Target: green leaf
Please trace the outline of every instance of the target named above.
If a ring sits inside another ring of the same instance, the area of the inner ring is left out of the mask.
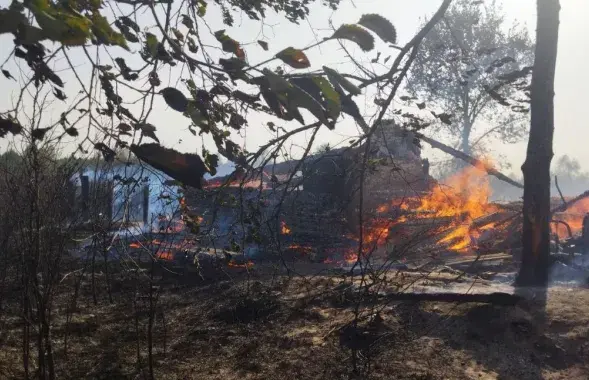
[[[341,111],[341,102],[339,94],[335,90],[331,84],[324,78],[320,76],[312,77],[313,82],[319,87],[326,103],[328,113],[333,120],[337,119]]]
[[[272,104],[268,104],[279,116],[282,110],[281,105],[289,112],[284,117],[287,121],[291,118],[295,118],[304,125],[304,120],[296,108],[300,107],[308,110],[323,123],[331,128],[331,123],[326,119],[327,113],[319,101],[318,101],[306,91],[294,84],[288,81],[279,75],[266,68],[263,72],[270,88],[277,97],[280,104],[275,104],[275,100],[263,93],[262,94],[268,103],[269,99]]]
[[[371,51],[374,47],[374,39],[372,35],[364,29],[357,25],[345,24],[339,27],[334,34],[329,39],[344,39],[352,41],[359,45],[361,49],[365,51]]]
[[[332,126],[329,122],[326,117],[326,112],[320,103],[316,100],[308,93],[297,86],[292,86],[292,88],[288,95],[290,104],[295,106],[304,108],[311,112],[317,119],[327,126]]]
[[[266,51],[268,51],[269,47],[267,42],[260,40],[257,41],[260,46]]]
[[[341,110],[340,97],[339,93],[332,87],[328,80],[320,76],[309,77],[308,75],[304,77],[297,77],[290,80],[292,83],[302,89],[320,103],[327,110],[327,114],[335,121],[339,115]],[[334,123],[331,123],[328,127],[332,128]]]
[[[92,23],[93,21],[92,30],[93,32],[99,42],[106,45],[117,45],[122,47],[127,50],[129,49],[124,36],[121,34],[114,31],[106,18],[98,13],[94,13],[92,16]]]
[[[171,28],[172,31],[175,37],[180,41],[184,41],[184,36],[179,30],[175,28]]]
[[[78,13],[71,13],[64,11],[59,11],[53,8],[45,2],[41,1],[36,1],[29,5],[38,23],[42,30],[44,38],[59,42],[67,46],[76,46],[83,45],[90,36],[91,32],[92,23],[89,19]]]
[[[366,14],[361,16],[361,20],[357,23],[370,30],[376,34],[384,41],[389,43],[396,44],[397,33],[395,28],[390,21],[383,17],[377,14]]]
[[[148,32],[147,34],[146,32],[146,44],[147,50],[150,54],[152,58],[155,58],[157,55],[159,42],[157,38],[154,34]]]
[[[287,64],[293,68],[302,69],[310,67],[311,65],[307,57],[303,51],[292,47],[289,47],[276,54],[276,57],[280,59]]]
[[[144,136],[152,138],[154,140],[159,143],[160,142],[156,135],[155,136],[156,127],[153,125],[149,123],[139,123],[138,126]]]
[[[186,110],[184,113],[184,115],[190,118],[194,124],[196,126],[204,131],[208,131],[210,128],[208,119],[202,113],[198,108],[196,102],[190,101],[187,106]]]
[[[219,159],[218,155],[214,154],[211,154],[208,150],[204,149],[203,150],[204,163],[206,167],[208,172],[213,176],[217,174],[217,168],[219,163]]]
[[[220,58],[219,63],[223,68],[229,75],[231,79],[235,81],[235,80],[240,79],[246,82],[249,82],[249,78],[246,75],[243,69],[245,68],[246,63],[242,60],[238,58],[232,57],[228,59]]]
[[[192,20],[189,15],[185,14],[183,14],[182,17],[182,24],[186,26],[189,30],[193,30],[194,28],[194,24]]]
[[[272,91],[279,92],[287,92],[294,86],[281,76],[266,68],[262,70],[268,82],[269,86]]]
[[[207,7],[208,4],[205,1],[201,0],[198,2],[200,3],[197,10],[197,14],[199,17],[203,17],[206,15]]]
[[[337,86],[341,86],[351,94],[354,95],[361,95],[361,90],[356,86],[336,71],[326,66],[322,66],[324,71],[333,85],[337,87]]]
[[[193,53],[197,53],[198,51],[198,47],[192,37],[187,37],[187,43],[189,51]]]
[[[202,188],[202,179],[207,170],[206,166],[198,155],[189,153],[181,153],[171,149],[165,148],[157,144],[153,144],[131,145],[130,150],[141,160],[161,171],[173,178],[187,185],[200,189]]]
[[[245,58],[245,54],[243,50],[240,46],[239,42],[238,42],[225,34],[225,30],[220,30],[214,33],[217,40],[221,42],[223,51],[228,52],[235,54],[238,58],[243,59]]]
[[[124,16],[119,18],[122,24],[133,30],[137,33],[141,32],[140,31],[140,27],[132,20],[128,17]]]
[[[168,87],[161,90],[160,93],[163,95],[164,99],[169,107],[179,112],[186,112],[188,105],[188,100],[184,94],[176,88],[172,87]]]
[[[105,144],[100,142],[94,145],[94,148],[100,151],[107,162],[112,162],[116,156],[116,153],[109,147]]]
[[[28,24],[27,19],[20,8],[12,7],[8,9],[0,9],[0,34],[9,33],[14,33],[21,24],[26,25]]]

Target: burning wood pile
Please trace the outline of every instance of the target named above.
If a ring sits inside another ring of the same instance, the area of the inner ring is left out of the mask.
[[[439,183],[429,176],[427,161],[421,159],[416,137],[392,127],[377,132],[370,150],[370,165],[361,168],[358,163],[364,162],[364,146],[336,150],[310,157],[300,163],[291,161],[265,167],[251,173],[249,177],[243,173],[210,181],[204,192],[193,194],[190,204],[203,217],[208,237],[203,243],[227,249],[239,249],[252,257],[265,253],[288,253],[288,257],[327,263],[355,263],[359,255],[373,260],[406,259],[501,253],[518,254],[521,238],[521,203],[492,203],[489,174],[518,186],[522,186],[495,170],[491,163],[467,157],[468,167]],[[583,219],[589,211],[589,199],[581,198],[567,207],[555,207],[553,229],[555,246],[574,252],[579,251]],[[454,150],[428,138],[427,142],[447,152]]]
[[[468,166],[459,173],[432,187],[430,191],[411,196],[393,198],[365,212],[362,231],[358,229],[345,235],[345,239],[333,240],[341,242],[330,247],[324,262],[356,262],[359,253],[376,260],[402,256],[410,259],[422,257],[435,257],[467,254],[474,255],[500,253],[518,254],[521,240],[521,202],[503,203],[489,203],[491,190],[486,171],[474,166]],[[582,228],[585,219],[585,236],[589,230],[589,198],[584,198],[570,205],[566,210],[558,211],[559,200],[555,200],[555,210],[553,222],[554,250],[572,253],[582,253],[583,239]],[[302,255],[306,256],[321,249],[320,245],[305,243],[300,240],[287,246],[296,250]],[[283,235],[291,236],[291,229],[283,228]],[[375,203],[371,199],[366,203]]]

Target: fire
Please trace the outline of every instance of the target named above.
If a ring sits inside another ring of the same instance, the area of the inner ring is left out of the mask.
[[[288,246],[287,249],[294,250],[302,253],[303,254],[308,254],[312,252],[313,252],[313,248],[309,246],[303,246],[296,244],[292,244]]]
[[[168,251],[161,251],[156,254],[156,258],[163,260],[169,261],[173,260],[174,256],[172,252]]]
[[[281,234],[286,235],[287,235],[291,234],[291,230],[286,224],[284,221],[281,221]]]
[[[554,217],[555,220],[559,220],[567,223],[570,227],[573,235],[579,235],[582,230],[582,221],[586,214],[589,213],[589,198],[585,198],[575,203],[563,213],[557,213]],[[568,232],[565,226],[561,224],[556,225],[552,224],[552,231],[557,234],[561,238],[568,238]]]
[[[204,187],[206,189],[215,189],[223,187],[234,188],[242,188],[259,189],[257,188],[267,189],[268,187],[265,181],[257,179],[247,181],[243,182],[244,181],[237,179],[239,180],[229,181],[211,180],[206,183]]]
[[[449,226],[443,229],[448,231],[438,242],[447,243],[450,249],[462,252],[468,250],[482,233],[481,229],[472,229],[472,222],[476,219],[494,212],[498,210],[496,206],[488,203],[491,191],[487,173],[482,168],[469,166],[457,174],[452,176],[446,180],[444,185],[437,186],[431,193],[421,199],[421,203],[417,210],[417,217],[434,217],[451,219]],[[430,212],[427,216],[418,212]],[[492,223],[484,228],[493,228]],[[491,165],[485,162],[486,167]]]
[[[365,255],[367,249],[372,250],[376,246],[381,246],[391,239],[407,239],[407,233],[396,231],[391,234],[391,228],[410,221],[421,220],[443,221],[435,232],[442,237],[438,239],[439,243],[446,244],[448,248],[460,252],[465,252],[474,246],[484,230],[495,227],[492,223],[480,228],[473,228],[472,224],[476,219],[497,211],[497,206],[488,203],[491,192],[488,176],[482,167],[469,166],[458,173],[446,179],[443,184],[438,185],[428,194],[424,196],[405,199],[395,199],[386,204],[381,205],[375,210],[380,214],[388,212],[395,208],[399,210],[411,210],[411,214],[402,216],[394,221],[384,218],[376,218],[368,222],[363,232],[364,236],[363,243],[366,247],[363,251]],[[488,167],[492,165],[488,163],[482,164]]]
[[[152,240],[148,240],[142,243],[137,242],[133,242],[129,244],[129,248],[137,249],[150,246],[150,245],[157,246],[158,249],[163,247],[167,249],[173,249],[177,250],[182,249],[187,249],[195,246],[196,242],[190,239],[185,239],[181,241],[177,242],[171,241],[162,241],[158,239],[154,239]]]
[[[254,265],[255,264],[251,261],[246,262],[241,264],[232,259],[228,262],[228,266],[234,268],[242,268],[249,269],[253,267]]]

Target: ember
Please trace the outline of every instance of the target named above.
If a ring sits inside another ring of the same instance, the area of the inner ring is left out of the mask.
[[[228,266],[234,268],[242,268],[249,269],[253,267],[254,265],[255,264],[251,261],[249,261],[245,263],[238,263],[234,260],[233,259],[228,262]]]
[[[168,251],[157,252],[156,257],[157,259],[169,261],[173,260],[174,256],[172,252]]]
[[[281,221],[281,234],[286,235],[287,235],[291,234],[291,230],[286,224],[284,221]]]
[[[303,246],[296,244],[292,244],[288,246],[287,249],[294,250],[303,254],[308,254],[312,252],[313,252],[314,249],[312,247],[308,246]]]

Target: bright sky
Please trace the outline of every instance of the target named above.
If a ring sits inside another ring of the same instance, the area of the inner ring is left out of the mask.
[[[403,45],[416,33],[424,18],[432,15],[441,3],[441,0],[343,0],[340,9],[335,12],[319,6],[313,6],[308,20],[297,26],[270,15],[264,23],[237,18],[234,28],[227,28],[227,34],[243,43],[250,63],[261,62],[285,47],[290,46],[301,48],[309,45],[331,34],[330,22],[336,27],[344,23],[354,23],[364,13],[378,13],[389,19],[397,27],[399,44]],[[589,42],[587,38],[589,34],[589,0],[561,0],[561,23],[556,81],[556,123],[554,151],[557,156],[565,154],[578,159],[585,170],[589,170],[589,126],[585,116],[586,90],[589,86]],[[157,134],[163,144],[184,151],[199,151],[202,141],[188,133],[189,120],[166,106],[161,97],[157,97],[149,121],[158,128]],[[325,65],[350,73],[353,69],[346,59],[337,42],[333,41],[308,51],[313,70]],[[504,8],[509,20],[516,20],[530,29],[530,34],[535,35],[535,0],[504,0]],[[248,118],[249,125],[245,133],[246,149],[253,150],[273,135],[264,124],[272,118],[263,118],[253,115]],[[335,132],[323,127],[317,138],[317,143],[330,142],[332,146],[358,135],[357,127],[349,119],[337,125]],[[525,156],[526,142],[520,144],[494,147],[494,153],[505,155],[517,172]],[[356,59],[367,66],[376,55],[376,50],[381,51],[383,58],[396,52],[381,43],[374,52],[364,53],[351,44],[346,44]],[[0,95],[0,109],[5,110],[12,104],[18,88],[17,84],[0,77],[0,84],[4,90]],[[164,83],[162,87],[170,85],[189,93],[178,80],[178,71],[167,69],[159,74]],[[224,28],[221,23],[219,10],[210,5],[207,17],[212,31]],[[78,52],[72,51],[70,55],[81,76],[89,74],[89,67],[84,62],[85,57]],[[66,83],[66,93],[70,95],[70,102],[75,96],[75,77],[67,71],[60,74]],[[373,112],[372,93],[355,99],[362,108],[366,108],[368,117]],[[11,46],[11,37],[4,35],[0,40],[0,57],[3,61]],[[266,53],[254,42],[262,38],[270,44],[270,50]],[[296,145],[305,145],[308,135],[294,139],[293,155],[297,152]],[[58,117],[63,107],[58,101],[53,106],[52,118]],[[131,68],[141,66],[141,60],[134,59],[127,55],[127,62]],[[286,123],[272,120],[288,130],[298,127],[298,123]],[[18,70],[10,65],[5,66],[17,77]],[[211,37],[204,41],[214,46],[219,46]],[[6,7],[8,0],[0,0],[0,6]],[[121,49],[115,52],[125,57],[125,52]],[[305,115],[307,121],[312,123],[313,117]],[[6,147],[6,141],[0,141],[0,147]],[[137,50],[140,46],[135,43],[132,49]]]

